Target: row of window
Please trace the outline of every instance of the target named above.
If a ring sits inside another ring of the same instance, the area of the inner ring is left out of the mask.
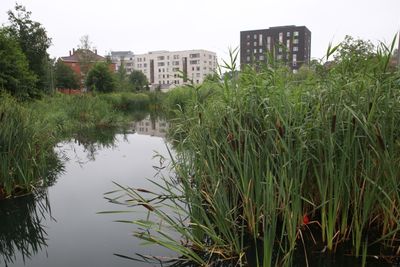
[[[293,64],[297,64],[297,54],[293,54],[292,56],[292,60]],[[265,56],[263,55],[259,55],[259,56],[255,58],[261,61],[265,60]],[[282,60],[283,56],[284,55],[277,55],[277,60]],[[246,60],[247,62],[251,62],[251,58],[250,56],[246,56]],[[287,61],[289,59],[289,55],[287,53],[286,58]]]
[[[253,50],[253,54],[257,54],[258,53],[260,54],[265,53],[264,49],[262,48],[254,48]],[[293,46],[292,48],[292,52],[297,52],[299,51],[297,46]],[[283,48],[281,47],[278,48],[278,53],[283,53]],[[246,54],[250,54],[251,50],[251,49],[247,48],[249,49],[246,49]],[[290,51],[290,47],[285,51]],[[270,49],[267,50],[270,51]]]
[[[256,41],[258,36],[258,40],[262,42],[263,35],[261,34],[253,34],[253,39]],[[294,31],[293,33],[293,37],[297,38],[299,36],[299,32],[298,31]],[[283,32],[279,32],[279,36],[280,40],[281,38],[283,39],[284,34]],[[289,31],[287,32],[286,33],[286,37],[291,37],[291,32]],[[250,34],[247,34],[246,39],[249,40],[250,40]],[[267,36],[267,38],[269,37],[271,36]]]
[[[165,60],[165,59],[169,60],[170,58],[170,56],[158,56],[157,59],[159,61]],[[195,53],[193,54],[189,54],[189,58],[200,58],[200,53]],[[137,57],[136,60],[138,62],[146,62],[147,58],[145,57]],[[172,55],[172,58],[175,60],[180,59],[180,55]],[[210,55],[208,55],[208,58],[211,59],[216,59],[216,56]],[[206,57],[206,54],[204,54],[204,57]],[[132,61],[132,58],[131,59]]]

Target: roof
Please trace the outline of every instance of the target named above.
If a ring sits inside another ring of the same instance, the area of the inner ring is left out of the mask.
[[[86,54],[88,57],[92,59],[92,61],[106,61],[106,58],[99,55],[90,50],[84,49],[76,49],[71,56],[61,57],[61,60],[65,62],[79,62],[82,55]]]

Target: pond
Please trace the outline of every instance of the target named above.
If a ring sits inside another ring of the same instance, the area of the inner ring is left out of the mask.
[[[138,258],[142,255],[162,256],[167,258],[176,256],[173,252],[158,246],[143,246],[142,241],[133,236],[133,231],[137,229],[133,224],[114,222],[118,220],[132,220],[145,218],[147,213],[145,208],[129,208],[111,203],[105,197],[105,193],[118,189],[116,184],[138,188],[144,188],[155,192],[160,190],[152,182],[161,182],[161,177],[155,174],[159,173],[160,160],[156,155],[161,155],[167,158],[169,154],[164,136],[168,125],[165,121],[145,119],[132,124],[134,130],[121,134],[112,130],[76,133],[71,141],[60,143],[56,149],[64,161],[64,169],[55,180],[54,184],[33,194],[10,200],[0,201],[0,266],[28,266],[35,267],[58,266],[114,266],[161,266],[157,264],[150,264],[129,260],[118,255]],[[346,256],[345,252],[333,257],[322,253],[312,253],[308,258],[309,266],[361,266],[360,260]],[[302,251],[299,249],[292,266],[306,266]],[[383,263],[372,258],[367,258],[367,266],[400,266]],[[98,214],[104,211],[116,211],[129,209],[130,213]],[[168,169],[163,169],[163,174],[168,175]]]
[[[56,149],[66,159],[63,173],[59,174],[55,184],[34,194],[10,200],[0,201],[0,266],[29,266],[33,267],[62,266],[152,266],[148,264],[135,262],[115,255],[119,254],[134,257],[135,253],[167,256],[170,252],[158,247],[140,245],[140,241],[132,236],[133,225],[114,222],[121,219],[133,219],[137,216],[143,216],[144,211],[138,211],[134,214],[111,214],[101,215],[97,212],[119,210],[120,206],[110,203],[104,197],[104,193],[118,188],[113,182],[124,185],[151,189],[154,185],[148,180],[157,180],[156,171],[153,166],[159,166],[159,159],[153,158],[156,153],[167,156],[168,154],[165,140],[161,137],[165,131],[166,123],[146,120],[135,124],[135,128],[141,127],[136,133],[104,135],[101,141],[91,142],[81,136],[77,136],[73,141],[61,143]]]

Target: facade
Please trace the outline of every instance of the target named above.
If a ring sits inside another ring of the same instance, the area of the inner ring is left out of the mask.
[[[398,34],[398,42],[397,57],[397,65],[400,66],[400,31]]]
[[[106,62],[107,60],[106,58],[101,56],[97,54],[97,50],[93,51],[89,50],[77,49],[78,50],[73,49],[71,54],[69,50],[69,56],[61,57],[60,60],[65,64],[71,68],[78,76],[80,80],[81,84],[81,89],[79,90],[84,90],[85,78],[86,73],[90,70],[91,66],[97,62]],[[110,70],[114,72],[116,68],[115,63],[110,63]],[[68,87],[64,89],[69,89]]]
[[[193,83],[198,84],[202,83],[205,77],[210,74],[214,74],[217,66],[217,60],[216,53],[204,50],[187,50],[183,51],[155,51],[144,54],[135,55],[125,63],[126,68],[128,68],[127,63],[133,63],[132,69],[138,70],[145,74],[149,82],[151,90],[159,89],[163,91],[166,91],[172,88],[193,82]]]
[[[111,58],[112,62],[116,64],[116,71],[118,71],[122,64],[123,64],[126,71],[128,75],[129,74],[132,72],[134,63],[134,53],[131,51],[112,51],[111,54]]]
[[[150,116],[149,116],[144,119],[140,121],[134,123],[134,128],[136,133],[142,135],[147,135],[159,137],[165,137],[168,130],[169,124],[165,119],[159,119],[155,120],[150,118]]]
[[[265,63],[268,63],[268,57],[273,57],[276,61],[280,61],[284,63],[288,66],[295,72],[304,64],[309,64],[311,56],[311,31],[304,26],[299,26],[292,25],[288,26],[271,27],[267,29],[243,31],[240,32],[240,59],[241,67],[247,64],[254,65]]]

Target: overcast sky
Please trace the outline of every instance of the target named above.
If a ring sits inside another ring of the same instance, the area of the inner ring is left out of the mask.
[[[312,33],[312,58],[322,58],[330,41],[337,44],[347,35],[370,40],[375,43],[379,41],[389,42],[400,29],[400,0],[338,0],[334,1],[318,0],[245,0],[241,1],[231,0],[204,0],[200,1],[184,0],[114,0],[110,1],[98,0],[18,0],[32,13],[32,19],[41,23],[46,29],[53,42],[49,52],[52,57],[67,56],[69,51],[78,46],[83,35],[87,35],[100,54],[105,54],[111,51],[130,50],[137,54],[158,50],[177,50],[204,49],[216,52],[219,58],[226,58],[229,48],[239,47],[240,31],[247,30],[268,28],[272,26],[293,25],[308,27]],[[15,0],[0,0],[0,24],[7,23],[7,10],[14,8]]]

